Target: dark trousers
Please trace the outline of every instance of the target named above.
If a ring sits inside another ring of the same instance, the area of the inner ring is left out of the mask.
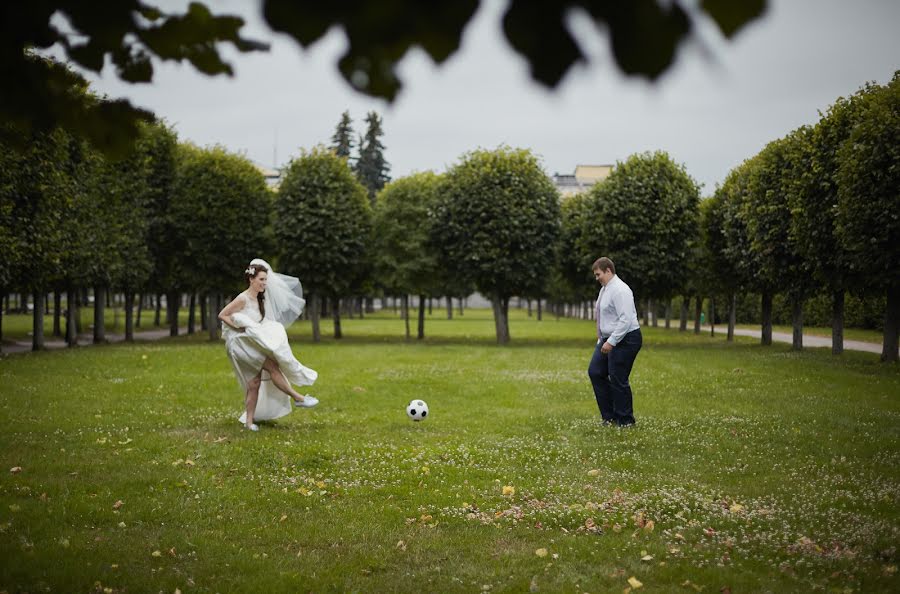
[[[632,405],[633,397],[629,378],[635,359],[642,345],[642,336],[639,328],[626,334],[620,342],[607,355],[600,351],[605,338],[595,348],[588,370],[597,403],[603,420],[622,425],[635,424]]]

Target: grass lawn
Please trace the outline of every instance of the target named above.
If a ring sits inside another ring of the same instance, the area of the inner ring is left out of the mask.
[[[835,359],[826,348],[792,353],[787,344],[764,348],[748,337],[729,344],[723,339],[649,328],[632,377],[638,426],[628,429],[601,427],[585,370],[593,347],[593,322],[547,318],[539,323],[515,311],[510,347],[495,347],[490,312],[470,310],[450,322],[438,307],[426,325],[427,341],[404,342],[401,322],[386,313],[362,320],[344,320],[345,339],[311,344],[307,322],[293,327],[293,346],[300,360],[321,373],[313,392],[322,403],[246,433],[236,421],[242,402],[222,345],[194,336],[143,344],[94,347],[0,357],[0,591],[225,592],[620,592],[641,582],[641,592],[794,592],[896,592],[900,526],[900,368],[879,364],[877,354],[849,352]],[[413,397],[427,400],[432,417],[419,424],[406,420],[404,406]]]

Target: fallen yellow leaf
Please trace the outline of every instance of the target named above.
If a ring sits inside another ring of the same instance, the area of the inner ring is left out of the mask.
[[[151,554],[151,556],[156,557],[161,557],[161,552],[158,550],[154,550]]]
[[[638,589],[642,587],[644,585],[635,577],[633,576],[628,578],[628,582],[630,586],[634,589]]]
[[[542,558],[547,556],[548,552],[549,551],[545,548],[539,548],[535,550],[536,557],[537,556]]]
[[[600,472],[601,471],[597,469],[593,469],[587,472],[588,476],[594,477],[599,476]]]
[[[515,488],[516,487],[507,485],[503,487],[502,492],[503,496],[513,496],[515,493]]]
[[[10,469],[10,472],[14,474],[19,473],[23,470],[22,467],[19,466],[15,466]]]

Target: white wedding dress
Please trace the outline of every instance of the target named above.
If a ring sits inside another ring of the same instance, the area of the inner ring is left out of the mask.
[[[294,357],[289,344],[285,327],[280,323],[268,317],[262,319],[257,301],[249,297],[245,292],[240,295],[244,302],[243,309],[232,316],[233,322],[244,331],[238,331],[225,324],[223,331],[227,352],[242,390],[246,394],[248,383],[262,371],[259,396],[253,420],[268,420],[280,418],[290,413],[292,409],[291,397],[277,388],[266,370],[261,369],[267,356],[276,362],[289,382],[295,385],[312,385],[317,379],[317,372],[303,365]],[[246,422],[246,411],[239,419],[242,424]]]

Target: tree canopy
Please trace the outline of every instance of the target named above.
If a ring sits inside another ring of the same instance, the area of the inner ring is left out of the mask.
[[[63,126],[111,155],[126,152],[138,135],[137,121],[149,121],[153,115],[123,99],[99,100],[84,96],[85,78],[63,65],[35,55],[32,50],[45,50],[59,44],[68,61],[98,73],[110,59],[120,80],[135,83],[151,81],[154,73],[153,60],[186,62],[205,75],[233,74],[231,66],[220,56],[220,45],[227,42],[240,52],[267,50],[267,44],[241,36],[242,17],[213,14],[202,2],[192,2],[183,14],[170,14],[142,0],[96,0],[88,3],[65,0],[35,0],[0,2],[0,73],[5,83],[0,89],[0,119],[44,131]],[[673,65],[680,44],[695,36],[696,20],[709,16],[727,38],[764,13],[767,0],[744,1],[703,0],[689,11],[678,1],[637,0],[615,3],[604,0],[570,0],[554,3],[511,0],[503,17],[503,34],[510,46],[528,62],[534,80],[554,88],[573,65],[586,60],[586,53],[569,31],[566,20],[572,9],[582,10],[599,28],[607,31],[617,67],[624,72],[655,79]],[[349,84],[362,93],[393,100],[402,86],[396,67],[411,49],[420,48],[439,64],[454,55],[480,4],[479,0],[396,1],[388,3],[354,0],[350,2],[300,3],[289,0],[259,0],[265,18],[272,30],[289,34],[305,49],[315,44],[332,28],[342,29],[349,41],[346,53],[338,59],[338,69]],[[51,22],[55,15],[63,17],[72,30],[63,30]]]

